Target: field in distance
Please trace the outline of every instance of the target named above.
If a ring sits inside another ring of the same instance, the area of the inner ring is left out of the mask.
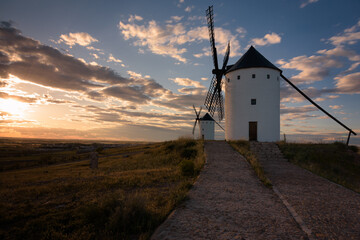
[[[1,139],[0,174],[0,239],[147,239],[158,225],[164,220],[174,207],[183,201],[204,163],[203,142],[190,139],[181,139],[174,141],[155,143],[136,143],[130,142],[114,143],[76,142],[70,141],[16,140],[11,143]],[[89,152],[99,152],[98,169],[90,169]]]
[[[7,138],[0,138],[0,171],[4,171],[55,164],[78,161],[87,160],[90,152],[97,151],[103,156],[118,152],[122,147],[126,151],[130,151],[129,147],[146,144],[146,142],[113,141],[75,140],[59,140],[37,139]]]

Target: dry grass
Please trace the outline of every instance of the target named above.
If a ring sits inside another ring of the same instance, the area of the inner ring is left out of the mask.
[[[57,165],[10,171],[0,173],[0,239],[147,239],[158,225],[165,219],[172,209],[183,201],[196,176],[200,171],[204,163],[203,142],[189,139],[181,139],[174,141],[131,147],[126,152],[125,148],[106,150],[101,155],[113,155],[99,159],[99,168],[95,170],[90,170],[88,161],[68,163]],[[194,175],[182,174],[180,166],[183,160],[194,162]]]
[[[338,142],[331,144],[311,144],[289,143],[280,142],[278,145],[283,154],[289,161],[314,173],[353,190],[360,193],[360,156],[356,147],[352,145],[349,149],[345,144]]]
[[[251,152],[250,147],[250,143],[247,141],[239,140],[237,141],[229,141],[229,144],[245,158],[250,164],[258,177],[265,186],[271,188],[272,186],[271,182],[265,175],[264,171],[262,167],[258,161],[257,157]]]

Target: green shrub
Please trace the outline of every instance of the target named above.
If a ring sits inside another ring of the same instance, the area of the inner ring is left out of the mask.
[[[180,164],[181,172],[183,176],[192,176],[194,175],[194,171],[195,167],[194,162],[193,162],[190,160],[183,160]]]

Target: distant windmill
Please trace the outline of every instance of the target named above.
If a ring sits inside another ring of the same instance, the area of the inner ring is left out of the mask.
[[[225,129],[217,122],[207,113],[202,117],[200,118],[202,108],[201,106],[199,112],[197,112],[195,107],[193,104],[193,108],[196,116],[194,125],[193,130],[193,136],[195,133],[196,124],[200,125],[199,126],[199,137],[204,139],[207,140],[214,140],[215,136],[214,131],[214,123],[215,123],[223,130]]]
[[[224,118],[224,106],[222,92],[222,77],[225,76],[225,140],[236,140],[241,139],[272,142],[280,140],[280,85],[279,81],[281,77],[291,86],[315,106],[336,122],[349,131],[347,142],[348,145],[351,134],[356,135],[356,133],[318,105],[284,76],[281,70],[274,65],[268,60],[252,46],[248,50],[235,64],[227,66],[230,52],[230,43],[228,43],[223,62],[222,68],[219,70],[215,42],[213,16],[213,8],[211,5],[206,11],[207,21],[209,32],[210,42],[214,67],[212,71],[213,77],[205,101],[205,105],[212,117],[217,110],[220,121]]]

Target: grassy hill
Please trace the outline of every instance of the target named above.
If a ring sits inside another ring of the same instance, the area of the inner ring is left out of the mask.
[[[100,149],[99,168],[94,170],[89,168],[89,161],[75,158],[66,163],[58,162],[46,162],[46,158],[61,155],[60,151],[52,153],[46,152],[42,153],[36,152],[36,159],[42,160],[31,164],[31,169],[25,164],[20,169],[10,170],[4,169],[0,174],[0,239],[147,239],[158,225],[162,222],[173,209],[186,198],[187,193],[204,163],[203,142],[189,139],[180,139],[175,141],[147,144],[123,146],[118,148]],[[28,161],[26,154],[22,157],[16,156],[17,160]],[[73,151],[65,153],[72,156],[77,154]]]

